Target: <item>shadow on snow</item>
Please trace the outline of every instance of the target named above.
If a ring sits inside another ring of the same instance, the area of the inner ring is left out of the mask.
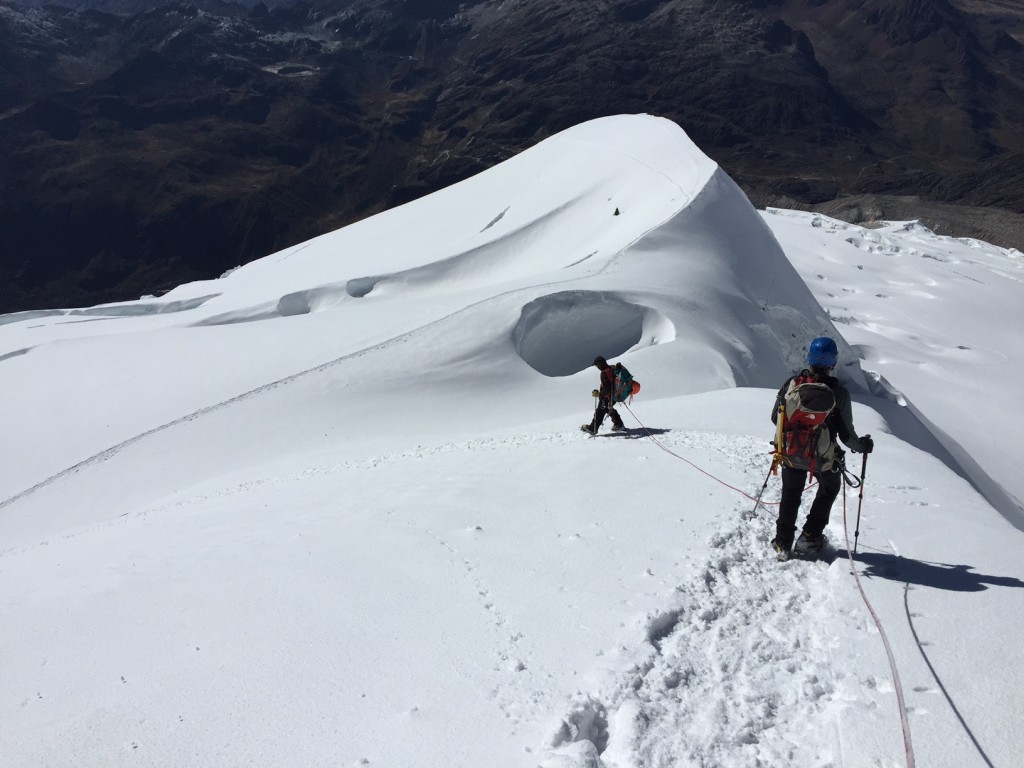
[[[864,566],[863,575],[950,591],[967,592],[985,591],[991,586],[1024,588],[1024,581],[1014,577],[995,576],[974,572],[973,566],[961,564],[955,565],[922,561],[879,551],[860,551],[852,558]],[[847,557],[846,550],[840,550],[839,555]]]

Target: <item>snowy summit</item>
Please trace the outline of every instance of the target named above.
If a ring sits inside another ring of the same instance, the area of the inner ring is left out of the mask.
[[[1010,766],[1018,761],[1024,666],[1015,648],[1024,627],[1022,416],[1015,394],[1024,371],[1024,262],[1019,252],[933,234],[915,222],[883,222],[871,230],[795,210],[756,211],[732,180],[671,121],[639,114],[604,118],[572,128],[472,179],[420,200],[163,296],[84,309],[43,310],[0,317],[0,605],[0,753],[10,766],[379,766],[390,768],[665,768],[683,766]],[[770,547],[780,482],[769,475],[774,392],[804,361],[808,342],[818,335],[839,341],[838,377],[853,394],[856,428],[875,437],[872,455],[847,454],[847,466],[865,482],[836,501],[827,531],[829,557],[777,563]],[[588,437],[578,429],[593,413],[597,355],[626,364],[643,388],[622,412],[628,431]]]

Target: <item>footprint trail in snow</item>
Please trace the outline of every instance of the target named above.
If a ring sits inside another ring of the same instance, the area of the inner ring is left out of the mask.
[[[711,537],[711,555],[698,578],[679,586],[672,607],[647,618],[644,640],[639,649],[620,648],[620,652],[637,656],[598,691],[581,695],[554,734],[546,768],[665,768],[683,766],[840,765],[838,726],[828,713],[838,704],[841,673],[833,668],[829,650],[838,640],[831,622],[836,619],[830,592],[827,562],[777,562],[767,546],[774,526],[774,513],[761,508],[756,519],[746,520],[749,510],[738,510],[726,530]]]

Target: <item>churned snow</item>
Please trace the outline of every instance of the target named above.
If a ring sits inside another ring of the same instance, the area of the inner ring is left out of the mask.
[[[641,115],[604,118],[568,130],[465,183],[161,297],[85,309],[20,313],[0,318],[0,605],[0,753],[11,766],[383,766],[398,768],[660,768],[694,766],[1004,766],[1018,761],[1024,666],[1016,647],[1024,625],[1021,412],[1014,397],[1024,366],[1021,253],[939,236],[910,221],[863,228],[792,210],[755,211],[737,186],[670,121]],[[752,504],[768,473],[773,393],[817,334],[837,337],[858,431],[876,437],[863,488],[836,501],[824,559],[778,564],[769,549],[780,482],[770,477],[761,508]],[[597,354],[626,363],[643,388],[623,414],[629,432],[588,438],[578,430],[591,414]],[[862,599],[847,555],[861,513],[854,564],[871,606]],[[895,678],[872,609],[893,649]],[[906,733],[897,703],[897,684],[906,704]]]

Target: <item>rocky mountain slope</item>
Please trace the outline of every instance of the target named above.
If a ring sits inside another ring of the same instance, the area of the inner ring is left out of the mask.
[[[0,2],[0,312],[132,298],[207,276],[464,179],[575,123],[609,113],[649,112],[675,119],[759,204],[824,207],[864,219],[906,209],[908,199],[940,230],[1024,248],[1024,10],[1021,3],[978,0],[567,0],[337,0],[323,4],[168,4],[146,10],[134,0],[104,0],[106,11]]]

